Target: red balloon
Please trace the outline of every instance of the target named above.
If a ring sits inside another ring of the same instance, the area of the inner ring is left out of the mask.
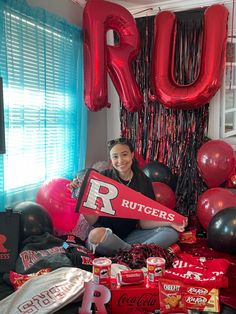
[[[236,186],[236,175],[235,173],[231,176],[230,176],[224,185],[224,187],[229,188],[235,188]]]
[[[157,98],[162,104],[168,108],[177,109],[193,109],[201,107],[210,100],[221,86],[225,63],[225,58],[227,35],[227,27],[228,11],[224,5],[217,4],[209,7],[205,10],[204,17],[204,24],[203,45],[201,55],[201,63],[199,75],[193,83],[186,85],[177,84],[174,78],[174,64],[176,28],[175,15],[171,12],[164,11],[158,14],[155,18],[155,33],[153,57],[153,80],[155,93]]]
[[[225,208],[231,207],[235,207],[236,205],[236,195],[235,195],[230,191],[226,189],[222,188],[212,188],[203,193],[199,198],[197,204],[197,209],[196,213],[199,220],[202,226],[206,229],[214,215]]]
[[[201,146],[197,153],[197,167],[200,175],[209,188],[216,187],[220,185],[233,175],[235,167],[234,151],[231,145],[228,144],[222,140],[210,140]]]
[[[227,190],[228,190],[234,194],[235,196],[236,194],[236,189],[234,188],[227,188]]]
[[[76,200],[71,198],[71,193],[67,187],[67,185],[70,181],[66,179],[62,178],[56,178],[49,181],[44,182],[37,192],[36,197],[36,202],[45,208],[51,219],[56,233],[61,234],[70,232],[75,226],[79,218],[80,214],[75,211],[76,204]]]
[[[172,189],[167,185],[161,182],[152,182],[152,184],[156,199],[156,201],[169,208],[173,210],[175,208],[176,204],[176,198],[174,193]]]
[[[84,91],[85,103],[91,111],[97,111],[105,107],[111,107],[108,103],[107,86],[107,71],[108,71],[121,100],[128,111],[137,111],[141,109],[143,102],[143,98],[134,76],[132,65],[133,61],[138,55],[140,48],[140,39],[137,27],[134,19],[130,12],[120,5],[104,1],[97,1],[89,0],[86,4],[83,15],[84,43]],[[115,30],[119,37],[119,43],[113,47],[106,44],[106,34],[109,29]]]
[[[135,158],[137,162],[140,169],[144,168],[147,163],[146,162],[142,155],[137,152],[135,152]]]

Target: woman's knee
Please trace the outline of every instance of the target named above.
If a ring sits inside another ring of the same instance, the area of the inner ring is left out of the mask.
[[[121,249],[130,249],[131,247],[132,246],[121,239],[110,230],[112,229],[107,228],[107,230],[105,238],[104,237],[103,241],[96,245],[96,253],[98,253],[100,255],[109,256],[113,256]]]
[[[170,227],[160,227],[162,228],[157,228],[155,233],[145,242],[148,243],[154,243],[165,249],[167,248],[174,243],[175,243],[178,241],[179,237],[179,233],[174,229]]]
[[[179,235],[178,231],[177,231],[174,229],[170,227],[166,227],[166,228],[163,232],[163,237],[164,239],[162,247],[164,248],[168,248],[170,246],[174,243],[176,243],[179,239]]]

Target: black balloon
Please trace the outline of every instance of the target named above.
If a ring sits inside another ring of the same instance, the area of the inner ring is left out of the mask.
[[[208,226],[207,233],[208,243],[210,247],[216,250],[233,254],[236,254],[236,207],[229,207],[231,208],[226,208],[218,212],[211,220]]]
[[[175,189],[176,181],[170,169],[165,165],[156,161],[153,161],[145,165],[144,169],[143,167],[143,172],[149,177],[152,182],[161,182],[166,184],[172,188],[174,191]]]
[[[30,236],[39,235],[40,235],[46,232],[53,234],[53,225],[51,219],[46,211],[43,207],[36,203],[29,201],[25,201],[27,202],[22,202],[16,205],[14,209],[14,211],[20,212],[21,213],[20,218],[20,233],[21,241]]]

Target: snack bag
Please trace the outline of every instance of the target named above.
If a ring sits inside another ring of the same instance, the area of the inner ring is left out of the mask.
[[[35,273],[27,274],[19,274],[15,272],[11,271],[10,270],[9,276],[11,284],[15,290],[19,289],[24,283],[33,277],[43,275],[52,271],[51,270],[50,268],[44,268]]]
[[[191,244],[196,243],[197,239],[196,233],[196,229],[194,229],[189,231],[183,232],[181,232],[179,238],[180,243],[184,243]]]
[[[160,278],[159,283],[159,293],[160,309],[160,313],[163,314],[184,313],[182,314],[187,313],[186,305],[184,297],[185,291],[185,286],[179,281],[175,280],[171,280]]]

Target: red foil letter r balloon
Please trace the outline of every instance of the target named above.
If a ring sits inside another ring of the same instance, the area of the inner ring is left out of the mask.
[[[99,0],[89,0],[85,6],[83,18],[84,40],[84,91],[85,103],[91,111],[97,111],[105,107],[109,107],[107,91],[107,71],[108,71],[121,100],[128,111],[137,111],[141,109],[142,103],[142,95],[136,82],[132,69],[132,63],[139,51],[140,43],[139,34],[133,16],[126,9],[119,5],[105,1]],[[106,43],[106,32],[111,29],[119,35],[119,43],[115,46],[108,46]]]
[[[171,12],[164,11],[158,14],[155,18],[155,33],[153,59],[153,83],[156,96],[159,101],[166,107],[174,109],[195,109],[200,107],[207,103],[214,95],[220,87],[225,63],[225,57],[227,34],[227,27],[228,11],[223,5],[217,4],[209,7],[205,10],[204,17],[204,27],[203,42],[201,54],[201,63],[200,72],[196,80],[192,83],[188,85],[181,85],[176,82],[174,76],[174,59],[176,26],[175,19],[175,15]]]

